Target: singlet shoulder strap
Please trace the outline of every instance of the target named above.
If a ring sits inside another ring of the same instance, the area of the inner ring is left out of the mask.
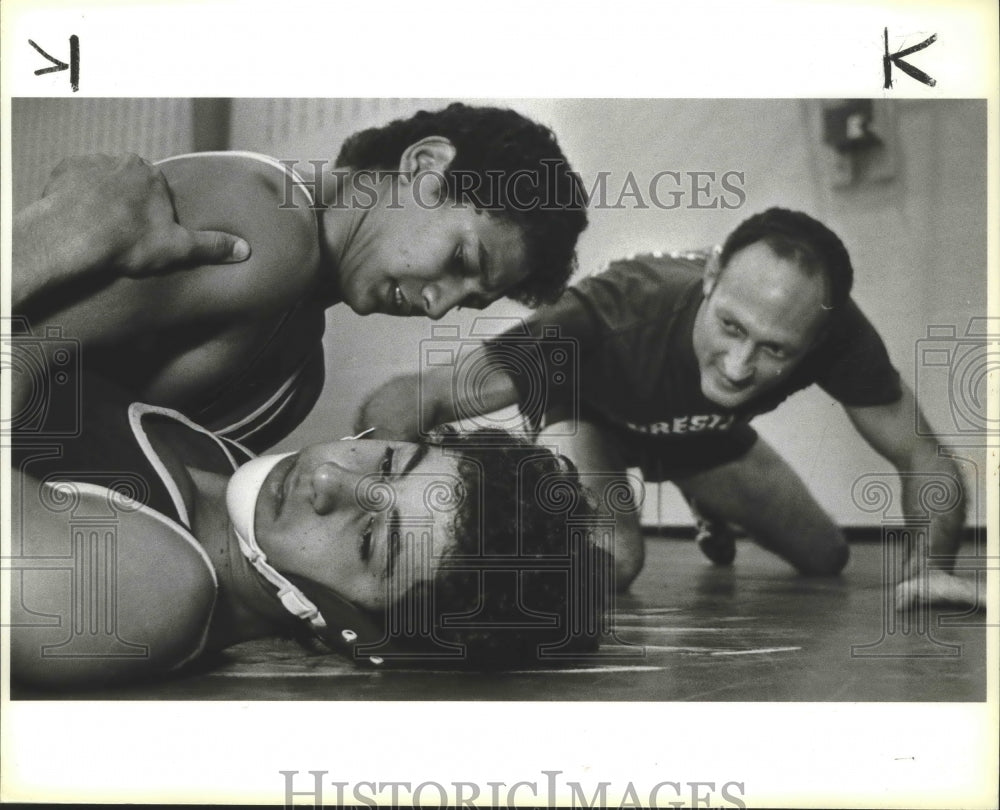
[[[214,157],[235,157],[249,159],[272,166],[291,178],[295,186],[307,196],[310,206],[315,203],[310,185],[292,168],[273,157],[264,154],[247,151],[234,151],[215,151],[187,153],[158,160],[154,165],[161,165],[166,163],[183,159]]]
[[[190,517],[179,488],[152,444],[143,424],[143,417],[152,414],[163,416],[207,437],[221,449],[232,469],[236,469],[249,457],[253,457],[250,452],[235,442],[222,439],[211,432],[203,428],[173,409],[141,403],[132,403],[128,409],[128,420],[134,436],[140,448],[168,491],[180,522],[187,531],[191,525]],[[238,460],[235,453],[243,454],[244,458]]]

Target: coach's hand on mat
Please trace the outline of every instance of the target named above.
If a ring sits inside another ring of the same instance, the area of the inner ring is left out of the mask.
[[[373,391],[362,404],[355,419],[354,426],[356,433],[374,427],[368,438],[401,441],[417,441],[421,436],[421,425],[426,430],[438,424],[434,407],[430,404],[421,404],[421,380],[418,374],[396,376]]]
[[[896,609],[900,611],[919,605],[951,605],[985,610],[986,604],[985,588],[980,588],[975,580],[962,578],[941,570],[931,570],[926,573],[926,580],[919,576],[905,580],[896,586]]]
[[[92,155],[63,160],[54,170],[38,204],[48,207],[52,228],[50,249],[65,255],[53,257],[62,267],[70,264],[78,270],[101,269],[128,276],[142,276],[182,267],[243,261],[250,255],[250,247],[246,241],[231,234],[214,231],[193,231],[177,223],[169,188],[160,170],[135,155],[116,157]]]

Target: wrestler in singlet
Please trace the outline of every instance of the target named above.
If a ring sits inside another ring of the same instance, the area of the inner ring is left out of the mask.
[[[289,632],[294,625],[357,662],[379,665],[383,659],[369,653],[354,656],[355,646],[383,642],[385,628],[341,596],[303,577],[283,574],[272,567],[254,537],[253,520],[258,490],[282,454],[256,458],[238,443],[220,437],[171,409],[133,402],[120,388],[95,375],[83,377],[79,432],[59,437],[45,431],[17,434],[12,454],[14,475],[12,545],[11,654],[13,678],[20,683],[48,688],[104,686],[173,674],[206,652],[218,651],[245,640]],[[62,414],[52,411],[46,427],[62,425]]]
[[[172,672],[195,659],[207,648],[227,646],[225,617],[216,615],[218,578],[214,551],[199,543],[192,485],[186,464],[228,476],[251,456],[235,443],[217,437],[171,410],[131,402],[98,379],[87,377],[83,402],[84,430],[53,445],[52,440],[29,441],[23,436],[13,452],[15,465],[25,477],[15,518],[25,514],[23,532],[16,521],[13,535],[12,614],[12,656],[21,679],[37,685],[99,685]]]
[[[36,332],[49,325],[60,327],[65,337],[88,336],[87,367],[124,387],[135,400],[176,408],[205,427],[261,451],[292,431],[310,410],[322,389],[324,373],[322,337],[325,326],[324,310],[336,301],[331,274],[323,269],[316,212],[308,188],[297,175],[272,158],[245,152],[209,152],[172,157],[158,163],[171,189],[178,221],[191,228],[224,230],[248,239],[253,255],[244,263],[208,266],[145,278],[115,278],[96,288],[67,289],[63,300],[47,300],[45,310],[25,312]]]

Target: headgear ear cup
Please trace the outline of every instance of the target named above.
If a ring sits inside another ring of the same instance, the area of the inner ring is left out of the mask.
[[[254,528],[254,515],[259,492],[271,470],[282,460],[290,455],[286,454],[257,457],[238,469],[227,484],[226,498],[227,510],[241,551],[257,572],[277,590],[278,597],[285,609],[308,624],[314,633],[336,649],[351,649],[361,635],[373,642],[381,640],[382,632],[362,616],[350,603],[317,584],[303,578],[285,576],[271,565],[256,539]],[[324,597],[320,606],[296,582],[306,582],[310,594],[318,594]],[[375,664],[383,662],[376,655],[368,659]],[[355,629],[342,619],[350,616],[350,623],[360,628]],[[339,635],[340,642],[330,643]]]
[[[238,468],[231,477],[226,487],[226,507],[235,532],[242,548],[245,543],[256,549],[257,545],[254,530],[254,519],[256,506],[260,491],[268,475],[275,466],[293,453],[257,456]]]
[[[352,659],[361,660],[354,652],[358,645],[373,645],[385,641],[385,630],[348,601],[330,590],[304,577],[282,574],[271,565],[256,539],[254,525],[256,505],[260,490],[269,474],[278,463],[292,453],[256,457],[235,471],[227,486],[226,503],[235,536],[244,555],[259,574],[277,589],[277,594],[284,608],[309,625],[314,634],[335,650],[350,652]],[[358,439],[374,431],[373,426],[355,436],[344,437],[345,440]],[[370,654],[366,659],[375,665],[383,663],[383,658]]]
[[[363,656],[355,654],[356,648],[373,645],[386,646],[388,638],[384,626],[375,621],[350,602],[332,591],[304,577],[287,574],[287,579],[316,605],[326,622],[326,627],[322,629],[313,628],[315,634],[328,646],[339,652],[347,652],[353,660],[367,660],[375,664],[383,664],[383,659],[376,655]]]

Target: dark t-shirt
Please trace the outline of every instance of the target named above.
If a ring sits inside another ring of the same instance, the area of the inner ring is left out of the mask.
[[[877,332],[852,300],[833,321],[826,337],[775,388],[735,410],[719,406],[702,395],[699,368],[692,344],[693,322],[703,298],[702,283],[707,262],[717,260],[709,250],[677,253],[643,255],[612,263],[607,271],[581,281],[554,304],[537,310],[525,323],[524,331],[512,330],[493,340],[491,352],[503,352],[523,405],[533,403],[526,414],[535,424],[580,416],[612,428],[625,444],[648,448],[655,445],[675,454],[679,448],[704,449],[710,465],[726,459],[705,444],[686,441],[696,438],[732,441],[735,455],[746,452],[756,435],[746,425],[754,416],[772,410],[793,393],[815,383],[847,407],[888,404],[900,398],[899,377]],[[542,380],[533,379],[532,363],[513,364],[510,353],[525,350],[525,333],[540,339],[534,365],[544,367]],[[561,359],[566,352],[576,355],[577,365]]]

